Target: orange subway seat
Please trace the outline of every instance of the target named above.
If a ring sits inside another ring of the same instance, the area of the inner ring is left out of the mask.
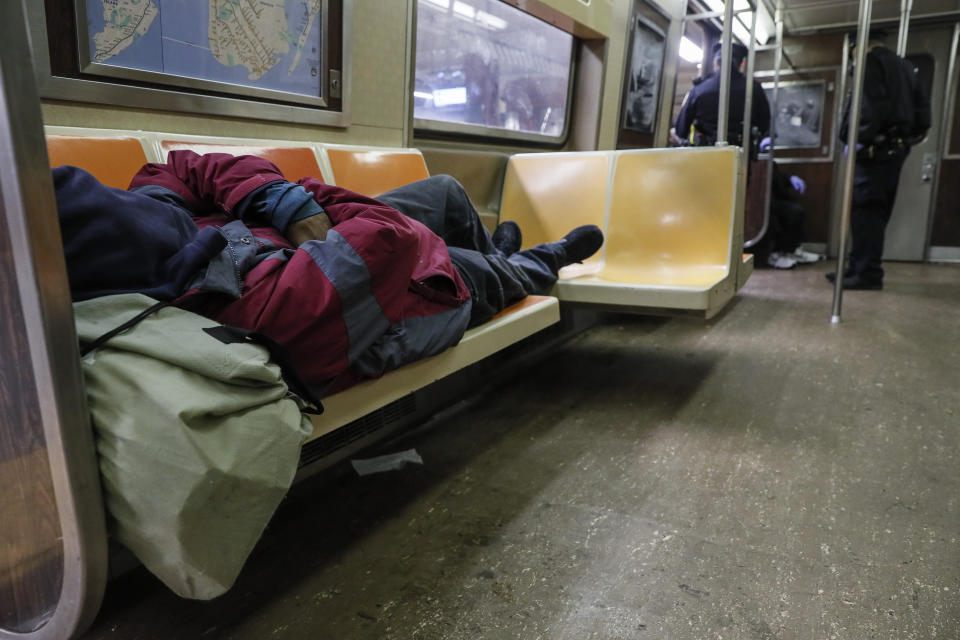
[[[312,147],[257,146],[259,145],[210,143],[176,140],[162,140],[160,144],[164,159],[171,150],[191,150],[199,154],[214,153],[227,153],[233,155],[253,155],[267,159],[276,165],[287,180],[294,182],[303,177],[312,177],[328,182],[323,175]]]
[[[87,137],[63,135],[47,135],[46,140],[50,167],[65,165],[77,166],[89,172],[105,185],[125,190],[129,185],[132,178],[147,161],[141,142],[137,138],[123,137]]]
[[[333,177],[337,185],[367,196],[374,197],[392,189],[429,177],[429,172],[421,155],[416,152],[359,150],[327,148],[326,152],[333,172]]]

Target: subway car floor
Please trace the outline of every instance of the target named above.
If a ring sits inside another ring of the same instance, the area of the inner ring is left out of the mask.
[[[617,315],[579,335],[512,379],[464,401],[426,425],[377,447],[371,455],[416,448],[424,463],[377,475],[327,474],[297,487],[287,499],[232,590],[210,603],[181,600],[140,568],[109,584],[101,613],[85,638],[386,639],[839,639],[960,639],[960,265],[889,264],[885,291],[846,291],[841,325],[829,324],[832,288],[822,276],[830,267],[823,263],[787,271],[758,270],[726,311],[710,321]]]

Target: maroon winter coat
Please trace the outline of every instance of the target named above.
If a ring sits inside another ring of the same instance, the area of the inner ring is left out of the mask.
[[[258,157],[221,154],[198,155],[189,151],[172,151],[166,164],[147,164],[133,179],[130,189],[152,185],[173,191],[187,201],[194,213],[215,213],[193,219],[201,229],[215,224],[227,238],[229,251],[243,290],[238,299],[194,289],[178,303],[226,324],[259,331],[288,349],[299,372],[310,385],[320,388],[333,381],[331,390],[339,390],[365,377],[374,377],[409,362],[441,352],[459,341],[469,321],[471,302],[465,283],[452,265],[444,241],[420,223],[375,200],[310,177],[298,181],[323,208],[334,226],[324,241],[309,241],[294,249],[278,230],[247,221],[246,227],[228,220],[247,196],[264,185],[284,179],[276,165]]]

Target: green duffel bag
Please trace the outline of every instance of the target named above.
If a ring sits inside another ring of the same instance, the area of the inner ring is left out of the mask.
[[[83,357],[83,370],[96,439],[101,475],[112,535],[131,550],[145,566],[180,596],[202,599],[214,598],[229,589],[292,481],[298,463],[301,444],[311,432],[310,422],[302,413],[303,403],[291,393],[265,347],[248,343],[225,344],[204,331],[217,323],[175,307],[164,307],[112,338]],[[77,330],[81,343],[90,343],[154,305],[155,301],[141,294],[124,294],[74,303]]]

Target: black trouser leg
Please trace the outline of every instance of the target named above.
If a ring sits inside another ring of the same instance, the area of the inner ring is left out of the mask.
[[[487,254],[457,247],[448,247],[452,262],[467,285],[473,299],[470,323],[472,327],[487,321],[501,310],[531,294],[542,294],[548,292],[557,279],[557,273],[565,258],[562,247],[555,242],[536,246],[506,257],[501,254]]]
[[[494,247],[488,231],[484,228],[476,211],[462,186],[451,176],[437,175],[381,194],[377,199],[425,225],[444,240],[453,263],[465,281],[473,299],[470,326],[475,326],[488,320],[499,311],[531,294],[546,293],[556,281],[558,271],[564,263],[565,255],[561,246],[556,243],[540,245],[514,254],[508,257]]]
[[[883,276],[882,259],[886,227],[892,215],[903,158],[896,158],[881,162],[863,160],[856,163],[851,219],[852,243],[848,270],[851,274],[869,282],[882,282]]]
[[[775,201],[779,229],[779,233],[775,237],[775,243],[774,250],[782,252],[791,253],[803,242],[803,229],[805,214],[803,206],[798,203],[790,201]]]
[[[490,234],[483,225],[475,209],[461,184],[449,175],[437,175],[392,190],[378,196],[378,200],[398,210],[405,215],[422,223],[443,239],[448,246],[469,249],[488,254],[499,253],[492,243]]]

